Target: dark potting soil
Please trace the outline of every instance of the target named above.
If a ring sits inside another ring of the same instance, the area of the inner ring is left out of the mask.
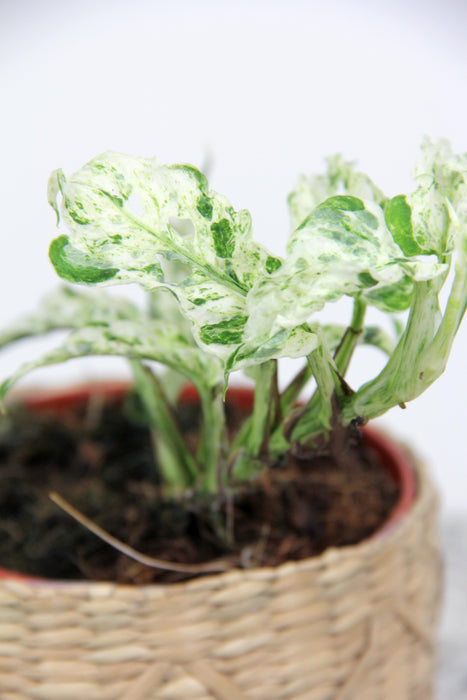
[[[14,410],[0,422],[0,566],[42,578],[112,580],[127,583],[173,582],[193,577],[184,573],[162,571],[135,562],[96,537],[50,501],[49,494],[53,490],[111,534],[145,554],[168,561],[192,564],[221,559],[233,567],[274,566],[288,560],[297,560],[321,553],[330,546],[352,545],[371,535],[386,519],[397,501],[398,489],[373,452],[354,435],[340,464],[328,456],[300,458],[289,455],[280,463],[264,470],[255,481],[213,502],[196,503],[187,496],[182,502],[163,501],[149,431],[140,424],[132,421],[115,401],[97,409],[95,405],[81,405],[58,416],[48,413],[28,413],[23,409]],[[181,409],[180,421],[192,442],[196,440],[197,407],[189,404]],[[231,429],[242,421],[238,410],[230,410]]]

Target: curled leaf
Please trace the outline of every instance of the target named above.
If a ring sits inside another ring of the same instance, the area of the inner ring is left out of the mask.
[[[223,381],[223,366],[216,358],[205,353],[199,348],[188,343],[184,337],[178,334],[159,321],[123,320],[116,321],[110,326],[88,326],[70,333],[59,347],[45,354],[41,358],[24,364],[0,386],[1,399],[20,378],[38,368],[61,363],[80,357],[104,355],[125,357],[129,359],[150,360],[160,363],[184,375],[186,379],[196,385],[213,389],[219,392]]]

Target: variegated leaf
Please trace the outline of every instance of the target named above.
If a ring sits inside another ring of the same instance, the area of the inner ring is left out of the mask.
[[[68,287],[63,286],[43,299],[34,313],[21,318],[0,332],[0,347],[20,339],[44,334],[55,330],[78,329],[87,326],[110,326],[116,321],[136,319],[140,318],[142,312],[133,304],[125,299],[112,296],[103,292],[92,294]]]
[[[467,167],[467,158],[466,154],[454,155],[448,142],[444,141],[434,142],[425,139],[422,149],[422,155],[415,168],[414,176],[418,187],[411,195],[398,195],[387,203],[385,209],[386,222],[396,241],[406,255],[435,254],[441,258],[452,253],[456,237],[456,228],[463,217],[465,224]]]
[[[236,370],[265,362],[271,359],[278,359],[282,357],[295,358],[305,357],[318,346],[318,337],[314,328],[303,323],[300,327],[292,328],[282,328],[271,334],[267,326],[263,327],[259,326],[251,332],[251,337],[246,342],[242,343],[228,359],[226,365],[226,371]]]
[[[385,223],[383,210],[377,204],[354,197],[338,195],[323,202],[307,217],[290,238],[287,259],[280,269],[269,277],[259,280],[248,296],[249,318],[246,335],[247,340],[271,328],[277,333],[283,328],[289,329],[302,325],[313,313],[322,309],[326,302],[336,302],[342,295],[360,296],[384,311],[401,311],[410,305],[413,280],[427,280],[445,271],[445,266],[428,260],[417,260],[407,257],[395,242]]]
[[[91,161],[68,180],[60,170],[52,174],[49,188],[51,204],[59,190],[62,196],[60,211],[71,232],[71,236],[63,235],[53,241],[50,250],[50,257],[59,275],[68,280],[88,284],[109,284],[137,282],[150,291],[162,286],[172,291],[191,323],[198,343],[225,359],[241,342],[246,319],[246,295],[257,279],[276,269],[282,262],[251,240],[251,220],[248,211],[235,211],[226,198],[209,190],[206,178],[195,168],[186,165],[156,166],[154,159],[135,158],[115,153],[107,153]],[[171,274],[170,261],[176,261],[183,266],[184,276]]]
[[[446,142],[424,142],[422,157],[414,171],[418,187],[414,194],[405,198],[405,214],[391,223],[410,247],[412,241],[427,253],[433,252],[442,260],[453,261],[454,272],[447,302],[440,308],[438,296],[447,275],[417,283],[409,316],[399,342],[388,362],[379,375],[362,386],[348,400],[348,406],[344,406],[344,416],[348,421],[357,416],[369,419],[382,414],[397,403],[413,400],[441,375],[445,368],[454,339],[467,307],[467,154],[454,155]],[[406,214],[410,210],[410,221]]]
[[[46,366],[61,363],[78,357],[102,355],[119,356],[130,359],[149,360],[161,363],[185,376],[188,380],[201,387],[220,391],[223,381],[223,366],[219,360],[186,341],[184,337],[179,335],[162,321],[139,320],[115,320],[111,325],[88,326],[70,333],[61,346],[47,353],[37,360],[25,364],[0,386],[0,395],[4,396],[19,379],[35,369]]]
[[[288,197],[289,210],[292,230],[295,230],[314,209],[325,200],[335,195],[344,193],[381,204],[385,203],[385,198],[382,192],[371,180],[367,175],[354,169],[353,163],[344,161],[341,155],[338,154],[327,158],[327,173],[309,176],[301,175],[295,188]]]
[[[422,146],[422,155],[415,167],[414,176],[418,188],[406,198],[411,210],[411,219],[414,237],[421,249],[442,256],[452,251],[455,241],[455,225],[466,210],[467,154],[453,154],[450,144],[446,141],[442,140],[436,142],[426,139]]]

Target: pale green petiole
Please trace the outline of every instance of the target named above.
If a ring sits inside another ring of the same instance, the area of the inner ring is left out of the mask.
[[[130,364],[132,369],[135,383],[135,388],[150,420],[153,439],[159,460],[158,466],[164,481],[166,493],[171,496],[179,494],[195,484],[199,476],[199,467],[195,460],[188,450],[179,429],[171,408],[165,395],[160,382],[156,375],[140,361],[132,360]]]
[[[255,377],[256,381],[254,397],[254,404],[251,419],[251,425],[246,445],[248,454],[254,457],[259,457],[263,451],[267,454],[267,448],[270,430],[275,419],[278,407],[277,402],[277,363],[274,359],[258,366]]]
[[[335,393],[338,402],[349,391],[343,380],[355,348],[362,338],[362,331],[366,308],[366,304],[361,298],[357,297],[354,302],[353,312],[351,322],[344,332],[332,358],[331,358],[323,340],[320,353],[312,353],[308,359],[310,370],[317,382],[317,389],[304,409],[298,410],[296,423],[292,423],[293,429],[289,431],[292,442],[309,441],[318,434],[329,430],[332,411],[337,409],[333,398]]]
[[[223,400],[221,391],[204,390],[200,387],[199,391],[201,412],[202,416],[200,431],[200,441],[197,453],[197,460],[202,470],[202,476],[200,484],[201,491],[207,493],[213,493],[219,490],[223,483],[223,473],[225,469],[224,465],[227,458],[226,451],[225,418]]]

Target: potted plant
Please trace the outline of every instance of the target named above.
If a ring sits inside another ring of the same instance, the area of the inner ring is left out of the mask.
[[[431,697],[435,657],[434,637],[439,591],[439,560],[436,536],[436,496],[423,468],[396,445],[361,426],[391,408],[416,398],[442,373],[467,303],[467,155],[453,155],[447,143],[426,142],[415,170],[415,191],[387,199],[371,180],[338,157],[330,158],[326,175],[300,179],[289,199],[292,228],[284,260],[252,240],[250,215],[209,189],[206,177],[191,165],[158,166],[153,160],[106,152],[67,179],[60,169],[51,174],[48,191],[50,203],[69,230],[52,241],[49,259],[65,282],[95,286],[136,283],[148,292],[147,309],[101,292],[93,294],[67,286],[45,301],[33,315],[3,332],[1,344],[58,329],[71,330],[60,347],[24,365],[1,385],[2,396],[30,370],[87,355],[119,355],[129,359],[134,379],[133,388],[99,386],[56,396],[22,398],[48,433],[62,475],[52,483],[47,470],[52,458],[33,455],[31,475],[22,464],[18,470],[40,489],[60,492],[32,507],[14,506],[9,528],[21,512],[39,511],[58,531],[44,561],[56,563],[49,581],[38,575],[36,524],[32,524],[34,564],[17,575],[4,570],[0,588],[2,698],[172,698],[419,699]],[[130,558],[112,563],[112,582],[105,564],[92,569],[93,545],[61,543],[71,515]],[[351,387],[345,377],[353,352],[364,342],[375,346],[388,356],[382,371],[359,387]],[[346,295],[354,301],[349,326],[326,325],[316,320],[316,313]],[[26,419],[12,409],[3,420],[2,455],[14,447],[15,462]],[[122,448],[144,444],[144,470],[131,455],[124,465],[129,477],[123,485],[116,463]],[[65,464],[59,445],[72,443],[49,415],[56,413],[83,442],[71,445],[75,467]],[[277,363],[283,357],[303,359],[297,375],[279,389]],[[365,322],[366,308],[373,307],[393,318],[393,332]],[[63,559],[100,581],[64,581]],[[117,450],[92,432],[108,412]],[[227,388],[230,374],[243,369],[254,381],[254,389]],[[119,520],[145,531],[142,538],[119,528]],[[452,285],[443,310],[438,295],[448,279]],[[82,471],[94,482],[90,492],[77,481]],[[298,402],[310,379],[315,382],[307,399]],[[105,489],[95,485],[96,474],[107,479]],[[125,410],[132,416],[132,430],[121,417]],[[153,370],[152,361],[166,366],[162,375]],[[127,509],[118,485],[132,503]],[[158,465],[152,483],[147,471]],[[146,522],[140,525],[138,499]]]

